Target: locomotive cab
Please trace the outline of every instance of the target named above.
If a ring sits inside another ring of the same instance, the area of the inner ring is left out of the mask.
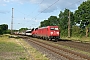
[[[58,26],[51,26],[49,29],[49,37],[51,41],[53,39],[58,40],[60,37],[59,30]]]

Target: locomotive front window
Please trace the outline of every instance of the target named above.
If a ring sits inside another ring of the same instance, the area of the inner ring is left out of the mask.
[[[55,28],[55,30],[60,30],[57,28]]]
[[[60,30],[57,28],[50,28],[50,30]]]
[[[54,28],[50,28],[50,30],[54,30]]]

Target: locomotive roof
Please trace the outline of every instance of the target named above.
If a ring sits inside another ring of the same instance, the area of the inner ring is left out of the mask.
[[[43,27],[39,28],[39,29],[51,27],[59,27],[57,26],[45,26],[47,27]]]

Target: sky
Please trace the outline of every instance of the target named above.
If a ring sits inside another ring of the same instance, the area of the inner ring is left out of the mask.
[[[51,16],[57,16],[57,18],[60,13],[60,11],[64,11],[65,8],[69,9],[74,12],[74,11],[78,9],[78,6],[80,6],[80,4],[84,1],[86,0],[0,0],[0,25],[3,24],[7,24],[9,29],[11,29],[12,14],[13,16],[13,29],[27,28],[31,29],[29,28],[35,28],[40,26],[40,22],[45,20],[49,18]],[[13,9],[13,15],[12,12],[12,7]]]

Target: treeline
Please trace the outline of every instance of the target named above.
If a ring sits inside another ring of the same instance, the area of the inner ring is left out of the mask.
[[[7,24],[4,24],[0,25],[0,35],[10,33],[10,30],[8,30],[8,25]]]
[[[75,37],[81,37],[85,36],[90,37],[90,31],[89,33],[90,29],[90,1],[89,0],[84,2],[78,7],[78,9],[74,12],[72,12],[68,9],[63,10],[65,11],[60,11],[60,13],[57,18],[57,16],[51,16],[46,20],[45,20],[40,23],[40,27],[51,26],[57,26],[55,25],[59,26],[61,34],[61,36],[67,37],[68,35],[68,23],[69,17],[70,19],[70,36]],[[69,16],[69,11],[70,12],[70,18]]]

